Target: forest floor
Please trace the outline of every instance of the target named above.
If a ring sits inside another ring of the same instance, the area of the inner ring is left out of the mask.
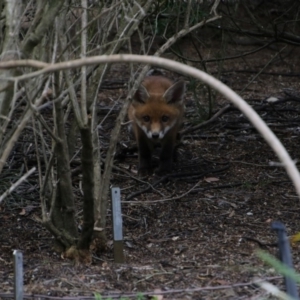
[[[142,292],[149,296],[154,291],[160,299],[250,299],[267,298],[266,293],[252,282],[258,279],[265,280],[283,288],[283,280],[272,268],[261,261],[256,252],[261,248],[276,255],[276,233],[270,229],[272,222],[278,220],[285,224],[289,236],[300,231],[299,201],[293,185],[284,168],[270,163],[279,161],[271,148],[240,111],[231,107],[209,125],[185,135],[172,173],[163,178],[153,175],[138,181],[136,172],[137,154],[117,155],[115,164],[119,169],[112,172],[111,185],[121,187],[124,236],[125,264],[113,263],[111,214],[108,210],[108,250],[103,253],[94,253],[91,265],[76,265],[53,250],[53,236],[38,222],[41,217],[37,177],[25,183],[8,198],[0,208],[0,298],[5,299],[5,293],[13,293],[13,266],[12,253],[14,249],[22,250],[24,257],[24,277],[25,293],[44,295],[46,300],[56,296],[91,296],[95,292],[115,298],[122,296],[130,297]],[[300,80],[293,72],[299,64],[299,57],[295,52],[275,58],[276,50],[267,49],[243,59],[224,62],[221,79],[248,102],[265,121],[281,141],[293,159],[299,159],[300,139]],[[127,79],[124,74],[125,66],[112,66],[103,88],[99,92],[99,107],[109,108],[119,99],[115,108],[99,130],[99,135],[103,148],[107,147],[117,112],[126,94],[123,84]],[[190,81],[186,103],[187,111],[184,129],[199,123],[199,115],[207,111],[208,100],[201,95],[201,84]],[[27,165],[36,165],[34,158],[35,150],[30,151],[29,127],[17,144],[11,159]],[[78,174],[73,179],[78,207],[78,223],[82,217]],[[123,128],[118,153],[124,153],[124,147],[134,143]],[[295,268],[300,272],[300,246],[296,244],[292,249]],[[214,114],[229,102],[218,94],[213,107]],[[4,172],[1,178],[20,172],[20,163]],[[212,64],[208,71],[213,74],[217,69],[217,64]],[[241,52],[251,48],[240,45]],[[278,101],[267,101],[271,97],[276,97]],[[28,152],[24,152],[24,143],[28,145]],[[263,67],[263,73],[254,78]],[[272,63],[264,68],[273,56]]]

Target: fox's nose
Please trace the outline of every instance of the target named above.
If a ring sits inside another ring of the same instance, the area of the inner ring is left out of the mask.
[[[152,138],[154,139],[158,139],[159,137],[159,133],[152,133]]]

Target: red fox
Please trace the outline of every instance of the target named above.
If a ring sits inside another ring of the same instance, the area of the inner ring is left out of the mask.
[[[179,135],[178,133],[183,121],[185,106],[184,106],[185,82],[181,80],[174,83],[170,80],[162,76],[151,76],[146,77],[138,89],[128,110],[128,115],[137,143],[139,155],[139,173],[152,172],[152,153],[155,145],[161,145],[160,165],[157,171],[158,174],[170,171],[172,164],[177,140]]]

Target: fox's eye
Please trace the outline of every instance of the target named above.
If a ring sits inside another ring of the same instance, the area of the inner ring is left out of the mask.
[[[163,123],[164,122],[167,122],[169,119],[169,117],[165,115],[163,115],[161,119]]]
[[[143,116],[143,120],[146,122],[149,122],[150,121],[150,117],[146,115],[147,116]]]

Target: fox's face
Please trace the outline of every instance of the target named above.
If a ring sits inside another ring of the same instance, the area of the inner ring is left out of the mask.
[[[185,90],[185,85],[184,81],[179,81],[173,84],[171,81],[163,77],[153,76],[145,79],[143,83],[136,92],[133,102],[129,110],[129,117],[146,135],[148,139],[155,140],[162,140],[170,130],[181,123],[184,111],[183,98]]]
[[[140,105],[135,108],[135,120],[136,124],[140,127],[149,139],[163,139],[166,133],[176,124],[181,113],[179,109],[175,106],[172,107],[163,101],[158,101],[154,107],[151,102]]]

